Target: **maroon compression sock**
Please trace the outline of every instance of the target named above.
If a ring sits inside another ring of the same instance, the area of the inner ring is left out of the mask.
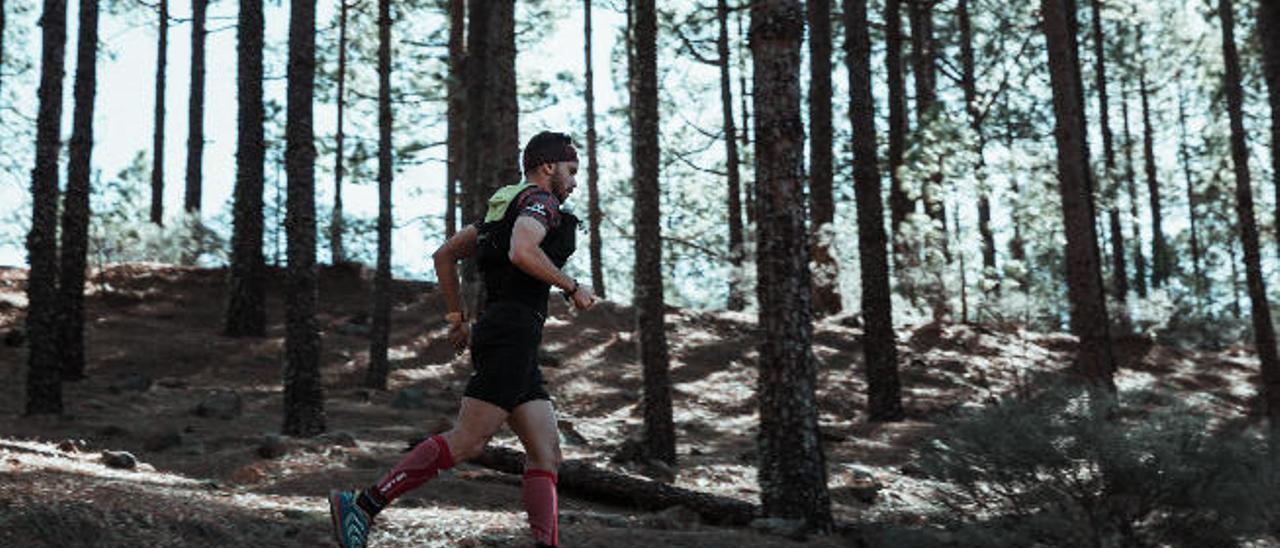
[[[454,463],[448,444],[442,436],[437,435],[419,444],[388,473],[370,489],[366,491],[372,499],[384,506],[390,503],[403,494],[434,478],[440,470],[445,470],[453,467]]]
[[[543,470],[531,469],[524,472],[522,484],[522,497],[528,513],[528,520],[531,527],[535,541],[541,545],[558,546],[558,508],[556,488],[557,476],[554,472]]]

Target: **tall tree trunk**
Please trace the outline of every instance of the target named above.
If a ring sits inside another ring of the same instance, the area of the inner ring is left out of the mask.
[[[737,144],[737,133],[733,114],[732,89],[730,74],[730,55],[728,35],[728,9],[727,0],[717,0],[717,17],[719,25],[717,44],[720,61],[720,85],[722,113],[724,127],[726,152],[728,222],[731,265],[733,269],[733,275],[729,281],[727,309],[737,311],[745,308],[744,284],[742,279],[744,244],[742,215],[740,170]]]
[[[337,124],[335,140],[334,199],[329,229],[331,264],[338,264],[345,261],[344,236],[344,219],[342,189],[345,172],[345,128],[347,27],[350,4],[348,0],[340,0],[339,19],[338,65],[336,105],[337,111]]]
[[[804,197],[804,127],[801,120],[800,70],[805,11],[800,0],[760,0],[751,3],[750,43],[753,55],[756,150],[756,170],[759,250],[757,254],[760,343],[758,387],[760,426],[758,476],[764,515],[803,520],[809,529],[827,532],[833,525],[824,456],[817,425],[817,406],[815,400],[816,365],[812,347],[812,320],[808,236],[806,232]]]
[[[1081,80],[1075,52],[1077,48],[1076,37],[1072,32],[1075,15],[1073,0],[1042,0],[1042,4],[1056,124],[1054,133],[1058,151],[1059,187],[1063,208],[1064,229],[1067,242],[1067,277],[1071,330],[1081,340],[1075,366],[1077,374],[1092,384],[1114,391],[1112,376],[1114,365],[1111,350],[1094,220],[1093,185],[1089,164],[1084,122]]]
[[[190,95],[188,124],[189,130],[184,209],[188,212],[197,212],[201,210],[204,136],[205,56],[207,5],[208,0],[192,0],[193,19],[192,26]]]
[[[917,131],[924,131],[936,116],[937,102],[937,55],[934,31],[933,11],[937,0],[908,0],[909,7],[908,16],[911,32],[913,73],[915,90]],[[933,167],[920,193],[925,211],[938,231],[940,247],[949,262],[950,256],[941,167],[940,163]],[[935,314],[939,311],[935,303]]]
[[[324,395],[319,368],[321,344],[315,313],[317,298],[317,275],[315,265],[316,226],[314,169],[316,154],[314,143],[313,114],[315,59],[315,0],[294,0],[290,5],[286,138],[286,168],[288,180],[286,220],[287,258],[285,291],[286,313],[286,367],[284,379],[284,420],[282,432],[289,435],[309,437],[325,431]]]
[[[1234,319],[1239,320],[1242,318],[1242,314],[1241,297],[1239,287],[1239,273],[1237,256],[1236,251],[1236,244],[1233,240],[1228,246],[1229,260],[1231,267],[1231,274],[1230,283],[1233,297],[1231,309]]]
[[[1163,233],[1160,190],[1154,155],[1154,129],[1152,125],[1145,69],[1145,62],[1139,72],[1143,125],[1143,140],[1145,168],[1152,218],[1152,273],[1151,282],[1153,287],[1160,287],[1165,284],[1172,270],[1172,258]]]
[[[599,187],[599,170],[597,149],[598,141],[595,119],[594,74],[592,62],[592,31],[591,0],[584,0],[584,26],[585,90],[587,133],[588,212],[590,236],[589,245],[591,261],[590,265],[594,292],[599,298],[605,298],[605,282],[603,270],[601,228],[603,217],[600,204]]]
[[[1272,182],[1275,195],[1275,234],[1277,255],[1280,259],[1280,3],[1275,0],[1259,0],[1256,11],[1257,23],[1257,31],[1261,47],[1264,65],[1264,76],[1268,91],[1268,99],[1271,115],[1271,148]]]
[[[1122,110],[1124,145],[1126,160],[1125,179],[1130,208],[1131,229],[1133,234],[1133,247],[1135,270],[1133,279],[1139,298],[1145,298],[1147,294],[1146,262],[1142,250],[1142,239],[1136,187],[1136,179],[1133,155],[1133,139],[1130,131],[1127,89],[1122,88],[1122,97],[1121,104]]]
[[[1258,230],[1255,222],[1252,190],[1248,162],[1249,155],[1243,119],[1243,94],[1239,61],[1234,36],[1234,25],[1231,0],[1220,0],[1218,11],[1222,27],[1223,50],[1225,70],[1225,89],[1230,120],[1232,156],[1236,183],[1236,205],[1254,333],[1254,340],[1261,367],[1261,392],[1267,404],[1267,414],[1270,425],[1270,442],[1274,453],[1280,443],[1280,359],[1277,355],[1276,340],[1261,264]]]
[[[893,325],[889,277],[888,240],[886,236],[876,144],[874,103],[872,90],[871,51],[865,0],[845,0],[843,6],[846,27],[845,56],[849,76],[850,104],[849,114],[852,130],[853,173],[855,186],[859,239],[859,256],[861,271],[862,311],[865,327],[863,343],[867,382],[868,417],[873,421],[895,421],[904,418]]]
[[[977,162],[975,166],[976,177],[979,182],[978,217],[982,251],[984,274],[979,279],[987,279],[986,271],[994,273],[996,266],[994,235],[991,225],[991,207],[985,174],[985,148],[986,140],[982,125],[982,115],[978,107],[975,59],[968,0],[959,0],[957,8],[961,38],[962,68],[962,84],[967,112],[969,116],[970,130],[976,137],[975,153]]]
[[[835,203],[833,193],[832,96],[832,44],[830,0],[809,0],[806,4],[808,12],[810,77],[809,98],[810,149],[809,190],[811,252],[814,266],[813,277],[813,314],[818,317],[840,313],[842,306],[839,290],[838,264],[831,254],[831,244],[834,228]]]
[[[31,226],[27,239],[29,269],[27,286],[28,308],[26,323],[29,345],[25,411],[28,415],[41,414],[60,414],[63,408],[61,381],[58,274],[57,205],[59,189],[57,169],[60,145],[66,28],[66,0],[44,0],[40,23],[42,30],[42,48],[35,162],[31,186],[33,209]]]
[[[266,295],[263,247],[263,204],[265,160],[263,87],[263,54],[264,24],[262,0],[240,0],[237,49],[238,60],[237,81],[238,120],[236,164],[236,178],[234,190],[234,219],[228,289],[228,302],[224,331],[227,336],[264,336],[266,324],[265,299]]]
[[[1122,226],[1118,203],[1119,199],[1119,182],[1116,177],[1114,138],[1109,123],[1109,105],[1107,85],[1105,37],[1102,20],[1102,0],[1090,0],[1092,18],[1093,42],[1095,65],[1095,87],[1097,91],[1099,108],[1099,123],[1103,144],[1105,175],[1103,179],[1109,204],[1108,217],[1113,266],[1113,278],[1112,289],[1114,298],[1121,303],[1125,301],[1128,291],[1128,285]]]
[[[905,164],[906,138],[908,127],[905,75],[902,58],[903,40],[901,25],[901,0],[885,0],[885,35],[886,45],[885,60],[887,76],[888,110],[888,153],[890,180],[890,193],[889,202],[891,217],[891,234],[896,236],[902,223],[914,208],[914,203],[908,196],[903,186],[899,169]],[[895,238],[893,255],[895,260],[899,260],[907,251]]]
[[[155,88],[154,123],[152,157],[150,222],[163,226],[164,162],[165,126],[165,102],[167,55],[168,27],[169,23],[168,0],[158,0],[158,37]]]
[[[93,123],[96,89],[96,66],[98,39],[98,0],[80,0],[79,7],[76,78],[74,86],[75,105],[72,135],[69,145],[69,156],[66,191],[63,197],[61,244],[61,267],[59,279],[62,336],[60,344],[63,380],[77,380],[85,377],[84,304],[84,291],[87,262],[91,160],[93,141]]]
[[[464,166],[467,115],[465,90],[466,36],[466,0],[448,0],[449,34],[449,68],[447,121],[448,159],[446,189],[445,230],[446,238],[452,237],[457,230],[458,201],[458,193]]]
[[[741,149],[745,155],[750,150],[751,142],[750,134],[752,126],[750,119],[750,103],[748,99],[750,95],[750,91],[747,85],[747,61],[748,57],[745,50],[748,46],[748,37],[744,24],[744,15],[745,9],[739,9],[736,15],[739,39],[738,67],[740,108],[742,117],[741,130]],[[754,197],[755,193],[754,184],[751,180],[743,180],[743,193],[746,197],[745,204],[745,211],[748,224],[753,224],[757,222]],[[745,250],[743,256],[746,261]]]
[[[483,219],[489,198],[497,189],[520,179],[520,148],[518,140],[518,114],[515,79],[514,3],[471,0],[468,6],[468,39],[466,96],[467,100],[467,138],[463,185],[463,227]],[[474,258],[463,262],[462,272],[468,317],[476,318],[484,299],[483,286]]]
[[[5,64],[5,44],[6,14],[7,13],[5,0],[0,0],[0,84],[3,84],[3,71]],[[0,92],[4,91],[0,85]],[[0,93],[0,99],[4,95]]]
[[[378,19],[379,35],[378,68],[379,81],[378,104],[379,147],[378,152],[379,208],[377,223],[378,238],[377,251],[377,268],[374,280],[370,359],[370,363],[365,382],[366,387],[379,390],[386,390],[389,369],[388,350],[390,328],[391,294],[392,181],[393,159],[391,89],[391,29],[390,0],[378,0]]]
[[[659,116],[656,59],[657,16],[654,0],[636,0],[634,4],[635,67],[632,73],[636,79],[632,84],[632,162],[634,186],[635,262],[635,292],[636,328],[639,334],[639,354],[643,368],[644,382],[644,421],[643,438],[647,456],[674,464],[676,459],[669,358],[665,329],[659,199]]]
[[[1201,264],[1201,252],[1197,222],[1197,215],[1196,208],[1197,202],[1190,160],[1190,152],[1187,147],[1188,134],[1187,130],[1185,106],[1185,95],[1180,84],[1178,92],[1179,126],[1179,151],[1185,179],[1190,228],[1190,242],[1193,265],[1193,282],[1192,286],[1198,302],[1201,306],[1204,292],[1204,275]]]

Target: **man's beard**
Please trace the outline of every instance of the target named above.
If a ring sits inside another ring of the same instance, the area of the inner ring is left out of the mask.
[[[563,201],[567,198],[567,196],[564,177],[560,175],[556,172],[551,175],[550,180],[551,192],[556,196],[558,200]]]

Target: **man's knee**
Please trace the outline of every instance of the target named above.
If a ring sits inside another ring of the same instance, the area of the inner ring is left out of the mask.
[[[526,469],[539,469],[551,471],[557,470],[562,461],[562,453],[558,443],[553,443],[545,447],[537,448],[527,448],[526,465]]]
[[[487,434],[470,432],[455,429],[445,435],[454,463],[460,463],[471,459],[480,455],[489,441],[492,437],[492,432]]]

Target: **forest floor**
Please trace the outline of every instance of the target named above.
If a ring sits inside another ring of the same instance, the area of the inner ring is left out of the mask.
[[[367,317],[370,289],[367,272],[322,268],[318,319],[324,342],[322,362],[329,434],[315,439],[279,438],[284,331],[279,272],[273,272],[268,298],[269,332],[262,340],[221,337],[225,271],[132,263],[93,274],[87,304],[88,379],[64,385],[64,417],[22,417],[25,346],[1,345],[0,349],[0,544],[35,546],[332,546],[325,494],[330,488],[366,486],[397,461],[411,440],[451,425],[470,366],[466,355],[454,357],[445,338],[442,302],[430,283],[396,281],[392,323],[390,390],[383,392],[360,388],[368,358]],[[913,449],[937,436],[940,422],[960,408],[993,405],[999,398],[1028,389],[1029,378],[1065,368],[1076,341],[1069,335],[1030,333],[1014,326],[931,324],[905,327],[898,332],[906,421],[881,424],[866,421],[860,329],[848,316],[816,323],[813,347],[819,361],[818,402],[834,512],[843,532],[799,543],[755,528],[711,526],[679,509],[650,513],[561,495],[561,543],[575,547],[640,547],[851,546],[864,524],[926,525],[946,509],[933,501],[931,483],[912,468]],[[676,486],[759,503],[755,466],[755,318],[751,314],[670,309],[667,317],[680,465],[668,479]],[[611,463],[610,456],[640,427],[641,369],[637,361],[630,309],[608,302],[574,317],[554,298],[543,347],[559,363],[543,368],[561,420],[565,458],[586,460],[622,474],[664,475],[650,466]],[[518,478],[465,463],[402,499],[380,517],[370,544],[375,547],[440,546],[528,546]],[[1225,419],[1257,417],[1256,359],[1242,347],[1207,353],[1162,346],[1136,336],[1118,342],[1121,390],[1155,385],[1192,395]],[[25,269],[0,269],[0,333],[12,333],[23,325]],[[140,464],[133,470],[110,468],[100,462],[103,450],[131,452]],[[514,435],[504,429],[493,443],[518,448]],[[880,486],[874,501],[865,503],[868,481]]]

